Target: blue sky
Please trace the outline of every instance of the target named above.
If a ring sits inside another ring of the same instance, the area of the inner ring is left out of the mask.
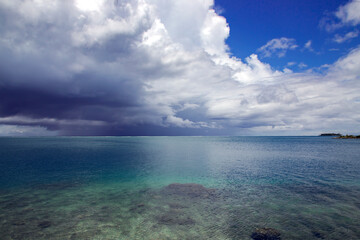
[[[220,0],[90,0],[63,1],[13,0],[0,0],[0,136],[59,135],[317,135],[323,132],[335,132],[360,134],[360,2],[356,0],[340,1],[281,0],[267,1],[244,0],[240,1]]]
[[[230,35],[226,42],[229,46],[232,54],[240,58],[244,58],[254,53],[257,49],[266,44],[269,40],[284,37],[295,39],[296,43],[299,47],[293,51],[288,51],[285,57],[280,58],[275,56],[264,58],[262,60],[269,63],[274,67],[280,69],[287,67],[288,62],[305,63],[308,67],[301,69],[294,66],[291,68],[295,71],[302,71],[309,68],[319,67],[324,64],[330,64],[357,46],[360,42],[359,38],[354,38],[342,43],[338,43],[334,41],[335,34],[345,35],[346,33],[358,28],[351,26],[345,26],[341,29],[330,31],[326,31],[325,27],[320,23],[328,17],[332,20],[336,20],[333,14],[341,5],[345,5],[348,1],[344,0],[318,0],[314,1],[310,0],[297,0],[289,1],[285,0],[263,1],[241,1],[217,0],[215,9],[218,8],[218,12],[225,17],[230,26]],[[305,44],[310,40],[313,51],[304,48]]]

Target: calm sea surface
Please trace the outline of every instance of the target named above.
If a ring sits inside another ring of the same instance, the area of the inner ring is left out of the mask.
[[[45,138],[0,138],[0,239],[234,239],[250,239],[256,228],[272,228],[279,231],[281,239],[360,239],[360,141],[356,139],[333,139],[329,137],[55,137]]]

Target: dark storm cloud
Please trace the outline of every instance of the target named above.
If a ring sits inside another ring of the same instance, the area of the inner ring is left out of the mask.
[[[121,99],[115,99],[108,95],[106,96],[95,96],[91,97],[87,96],[75,95],[67,94],[69,95],[51,92],[44,92],[38,89],[22,88],[14,88],[2,87],[0,90],[0,113],[1,117],[6,117],[16,115],[21,115],[36,118],[43,118],[45,117],[67,119],[77,119],[79,114],[88,115],[91,120],[97,118],[98,121],[102,117],[107,117],[106,115],[102,116],[102,115],[91,116],[90,114],[86,114],[86,108],[96,108],[96,106],[101,106],[105,108],[118,108],[135,107],[135,101],[131,101],[133,95],[127,99],[128,95],[125,92]],[[109,120],[109,118],[105,118],[105,120]]]
[[[92,41],[89,36],[78,36],[83,43],[74,43],[74,35],[79,34],[79,30],[87,29],[91,27],[92,16],[83,17],[77,10],[70,1],[54,2],[54,6],[27,1],[14,8],[4,3],[0,7],[0,14],[4,20],[1,25],[0,33],[3,37],[0,46],[0,60],[2,66],[0,70],[0,117],[15,117],[19,120],[7,120],[6,124],[20,124],[45,126],[50,129],[65,129],[69,133],[68,129],[75,128],[79,124],[76,120],[84,120],[81,125],[97,121],[103,122],[99,128],[119,122],[125,121],[126,116],[134,116],[134,109],[141,108],[141,99],[143,86],[141,75],[145,73],[152,74],[151,68],[143,69],[137,69],[138,58],[146,56],[132,54],[134,48],[133,44],[138,41],[144,31],[149,27],[149,23],[144,20],[144,24],[140,24],[131,32],[107,33]],[[19,121],[22,117],[32,121]],[[51,119],[54,121],[46,121],[42,119]]]

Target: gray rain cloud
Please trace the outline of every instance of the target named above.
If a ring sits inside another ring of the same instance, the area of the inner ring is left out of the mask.
[[[225,18],[213,11],[214,2],[210,0],[129,0],[119,1],[93,0],[90,5],[86,0],[71,1],[67,0],[40,1],[36,0],[0,0],[0,135],[13,133],[35,135],[57,134],[64,135],[182,135],[225,134],[286,134],[300,132],[316,132],[329,129],[341,130],[354,129],[360,122],[360,90],[359,76],[360,48],[355,49],[332,65],[322,74],[310,72],[298,74],[273,70],[270,65],[260,61],[255,53],[243,60],[231,56],[225,42],[230,30]]]

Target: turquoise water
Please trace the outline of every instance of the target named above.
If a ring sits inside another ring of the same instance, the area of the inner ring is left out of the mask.
[[[281,233],[281,239],[360,239],[360,141],[355,139],[334,139],[327,137],[53,137],[49,138],[0,138],[0,239],[250,239],[256,228],[273,228]]]

